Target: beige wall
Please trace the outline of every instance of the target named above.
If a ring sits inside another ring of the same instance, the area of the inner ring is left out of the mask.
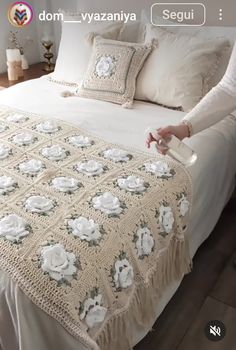
[[[122,10],[126,12],[135,12],[139,19],[142,9],[149,11],[152,4],[155,3],[155,0],[28,0],[33,6],[36,13],[37,14],[45,8],[51,12],[57,12],[59,8],[68,9],[72,11],[111,12],[120,11]],[[42,58],[41,39],[45,31],[50,32],[54,38],[55,42],[54,49],[56,53],[58,48],[60,39],[60,23],[56,22],[48,24],[33,21],[29,27],[19,30],[21,37],[30,36],[34,41],[34,43],[26,55],[30,63],[38,61]],[[206,25],[215,26],[236,26],[236,0],[194,0],[197,2],[201,2],[205,4],[207,8],[207,18]],[[14,29],[9,23],[7,19],[7,7],[14,1],[10,0],[0,0],[0,71],[6,70],[6,65],[5,50],[8,45],[8,36],[9,30]],[[219,10],[221,7],[223,11],[223,21],[219,21],[218,16]],[[168,3],[177,1],[174,0],[159,0]],[[189,2],[192,0],[180,0],[180,2]]]

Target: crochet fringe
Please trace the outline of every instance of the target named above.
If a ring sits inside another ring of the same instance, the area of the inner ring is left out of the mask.
[[[132,324],[134,322],[143,327],[147,328],[152,326],[151,323],[155,316],[155,312],[157,304],[160,299],[165,288],[173,281],[181,279],[183,275],[189,273],[192,267],[192,262],[189,253],[189,246],[187,240],[178,240],[175,236],[172,240],[168,249],[158,261],[158,267],[154,271],[153,275],[150,279],[149,284],[137,287],[134,294],[130,299],[128,306],[121,312],[111,319],[108,320],[95,340],[99,346],[100,350],[133,350],[131,334]]]

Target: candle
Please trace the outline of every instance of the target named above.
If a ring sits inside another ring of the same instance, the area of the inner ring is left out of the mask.
[[[17,61],[21,61],[20,50],[18,49],[7,49],[6,51],[7,61],[10,62]]]

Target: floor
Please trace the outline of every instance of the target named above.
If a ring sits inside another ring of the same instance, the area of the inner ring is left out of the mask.
[[[185,277],[180,287],[175,295],[171,300],[155,324],[152,331],[135,347],[135,350],[236,350],[236,267],[234,262],[236,262],[236,196],[227,205],[220,219],[211,235],[199,249],[194,258],[193,271]],[[218,320],[223,322],[226,328],[226,334],[224,338],[218,341],[208,340],[204,332],[206,324],[212,320]]]

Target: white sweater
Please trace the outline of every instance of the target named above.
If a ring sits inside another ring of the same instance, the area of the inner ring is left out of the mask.
[[[195,134],[205,129],[218,122],[231,113],[236,109],[236,43],[235,43],[228,67],[224,76],[220,82],[197,104],[193,110],[184,117],[183,120],[190,124],[191,134]]]

